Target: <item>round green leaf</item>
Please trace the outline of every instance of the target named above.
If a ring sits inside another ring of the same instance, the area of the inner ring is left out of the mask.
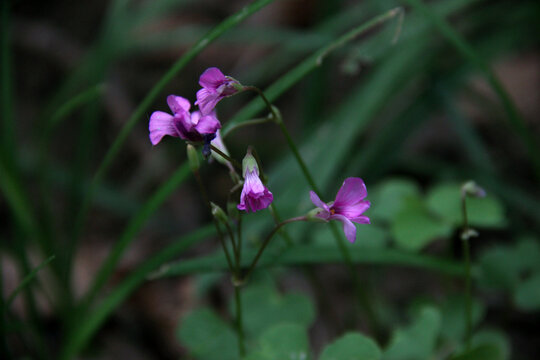
[[[236,333],[219,317],[211,310],[206,308],[202,308],[194,311],[182,319],[177,330],[177,336],[183,346],[187,348],[191,354],[199,360],[237,360],[239,356],[237,345]]]
[[[305,327],[295,324],[284,323],[275,325],[264,332],[259,339],[259,349],[248,356],[248,360],[281,360],[285,359],[290,360],[306,360],[308,357],[309,345],[309,341]]]
[[[461,226],[463,222],[461,199],[461,186],[458,184],[443,184],[432,187],[427,196],[427,205],[429,209],[449,223],[457,227]],[[472,226],[500,228],[506,225],[503,208],[500,202],[493,196],[489,194],[483,198],[476,198],[468,197],[466,201],[467,208],[468,222]]]
[[[359,333],[348,333],[338,339],[331,344],[325,347],[319,359],[320,360],[379,360],[381,357],[381,351],[376,343],[371,339]]]
[[[369,216],[376,220],[392,221],[397,214],[402,210],[402,207],[408,198],[413,197],[417,197],[421,194],[418,186],[414,181],[406,179],[392,179],[382,183],[373,191],[371,196],[369,197],[372,205],[367,214]]]
[[[419,199],[415,201],[411,201],[405,205],[400,213],[396,216],[392,226],[391,231],[397,245],[401,248],[412,251],[418,251],[434,240],[441,237],[448,237],[452,230],[449,225],[431,216],[423,207]]]
[[[408,360],[429,359],[435,348],[436,341],[440,332],[441,322],[441,316],[439,310],[433,307],[427,306],[422,309],[417,317],[410,326],[395,331],[388,347],[383,355],[383,360]]]
[[[517,307],[522,310],[527,311],[535,311],[540,309],[540,272],[535,272],[532,276],[518,284],[515,290],[514,297],[514,301]]]

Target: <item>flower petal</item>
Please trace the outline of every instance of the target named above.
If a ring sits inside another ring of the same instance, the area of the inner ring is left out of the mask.
[[[150,140],[153,145],[157,145],[165,135],[176,137],[180,137],[174,123],[174,117],[167,113],[160,111],[155,111],[151,116],[149,122],[149,134]]]
[[[214,111],[208,115],[200,117],[195,125],[195,129],[201,134],[214,134],[217,130],[221,128],[221,124],[217,118]],[[200,115],[195,115],[198,113],[200,114],[200,112],[196,111],[192,113],[192,123],[195,123],[194,117],[196,118]]]
[[[173,95],[169,95],[167,98],[167,102],[173,114],[177,114],[185,111],[185,112],[189,111],[189,110],[191,106],[190,101],[180,96]]]
[[[314,191],[310,191],[310,198],[312,202],[315,206],[323,209],[327,212],[329,212],[330,211],[328,205],[322,201]]]
[[[362,200],[355,204],[351,205],[339,206],[335,206],[334,204],[333,208],[337,214],[340,214],[345,216],[350,219],[353,218],[357,217],[363,214],[370,206],[370,201],[364,200]]]
[[[219,69],[215,67],[211,67],[204,71],[204,73],[200,76],[199,83],[202,87],[207,89],[216,91],[217,87],[219,87],[226,79],[223,73]]]
[[[334,203],[334,207],[339,207],[356,204],[367,196],[367,191],[364,182],[361,178],[351,177],[345,180],[342,186],[338,192]]]
[[[352,243],[356,240],[356,227],[349,219],[344,216],[335,214],[336,215],[333,215],[328,219],[333,220],[337,220],[343,223],[343,230],[348,241]]]
[[[211,113],[214,109],[217,104],[223,97],[217,93],[210,92],[208,89],[204,88],[198,91],[196,96],[197,100],[194,104],[198,105],[200,110],[203,115],[207,115]]]
[[[350,219],[351,221],[356,223],[363,224],[370,224],[370,219],[366,216],[357,216],[359,217],[351,218]]]

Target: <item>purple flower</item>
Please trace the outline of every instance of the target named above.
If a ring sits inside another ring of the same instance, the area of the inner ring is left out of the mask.
[[[353,222],[361,224],[370,224],[370,219],[366,216],[361,215],[370,207],[370,201],[364,200],[367,195],[367,191],[363,179],[351,177],[346,179],[338,192],[334,201],[327,204],[321,201],[315,192],[310,191],[310,198],[314,205],[321,209],[315,216],[327,221],[334,220],[342,221],[345,235],[350,242],[354,242],[356,238],[356,228]]]
[[[207,115],[212,112],[219,101],[225,97],[232,95],[238,91],[237,87],[241,84],[236,80],[224,75],[218,68],[214,67],[208,69],[200,76],[199,83],[203,88],[196,93],[197,100],[194,105],[198,105],[203,115]]]
[[[273,195],[264,185],[260,179],[258,167],[256,161],[252,155],[248,153],[243,160],[244,182],[240,203],[237,207],[239,210],[243,210],[249,212],[254,212],[268,207],[273,202]]]
[[[206,115],[202,115],[200,111],[189,112],[191,105],[189,101],[183,97],[172,95],[167,96],[167,102],[173,114],[173,115],[160,111],[156,111],[152,113],[149,123],[150,139],[153,145],[157,145],[165,135],[176,137],[186,140],[197,142],[202,141],[209,137],[213,138],[217,130],[222,127],[214,112],[212,112]]]

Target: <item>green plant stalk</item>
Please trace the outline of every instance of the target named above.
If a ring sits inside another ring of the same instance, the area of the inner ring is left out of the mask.
[[[146,280],[150,273],[154,271],[160,266],[176,257],[203,239],[215,235],[215,230],[212,225],[208,225],[181,237],[139,266],[106,296],[104,300],[91,310],[82,314],[84,320],[79,322],[79,326],[75,327],[68,335],[65,342],[64,340],[59,359],[64,360],[68,360],[74,357],[81,351],[111,313],[136,289]],[[158,271],[163,274],[167,271],[166,267]],[[153,278],[159,277],[155,273]]]
[[[226,154],[217,148],[213,145],[210,145],[211,150],[215,152],[223,158],[231,163],[236,168],[241,171],[242,171],[242,165],[237,161]]]
[[[463,222],[463,230],[461,238],[464,259],[465,273],[465,297],[466,301],[465,312],[466,332],[465,336],[466,348],[468,350],[470,349],[472,332],[472,305],[471,282],[471,271],[470,248],[468,235],[464,236],[469,230],[466,202],[466,194],[462,193],[461,199]]]
[[[266,117],[254,119],[240,123],[236,124],[229,128],[226,134],[227,136],[234,132],[236,130],[240,129],[240,128],[254,125],[258,125],[268,123],[274,121],[272,116],[268,116]],[[225,138],[225,136],[222,137]]]
[[[380,335],[380,328],[371,302],[365,288],[361,286],[359,277],[355,268],[352,263],[350,254],[345,242],[337,228],[335,223],[330,223],[332,233],[341,252],[353,281],[356,295],[368,318],[369,325],[371,329],[377,336]],[[283,134],[306,180],[312,189],[319,194],[321,193],[303,159],[301,156],[295,143],[283,122],[282,116],[277,108],[271,104],[262,91],[255,87],[251,86],[246,89],[257,92],[271,112],[275,120]],[[330,48],[320,56],[321,59],[334,48]],[[265,241],[263,248],[267,245]],[[335,47],[340,46],[335,44]]]
[[[169,70],[148,93],[134,112],[122,129],[105,156],[94,176],[92,183],[83,200],[75,221],[75,234],[77,238],[83,228],[87,213],[91,205],[93,194],[98,184],[102,181],[111,165],[114,160],[123,146],[127,138],[137,123],[170,81],[193,59],[212,42],[228,30],[244,20],[262,8],[275,0],[257,0],[251,4],[226,19],[207,34],[201,39],[189,50],[175,62]]]
[[[218,219],[214,218],[213,221],[225,255],[229,266],[229,270],[233,273],[234,269],[233,263],[227,246],[225,242],[224,237],[221,231],[220,231]],[[204,202],[208,209],[211,214],[212,210],[209,198],[201,178],[198,170],[195,171],[193,171],[194,176],[198,185],[200,192]],[[231,242],[233,246],[233,251],[237,252],[235,249],[234,238],[227,223],[226,227],[231,237]]]
[[[247,280],[255,268],[265,249],[276,232],[283,226],[290,223],[300,221],[307,221],[306,216],[297,217],[293,218],[283,221],[275,226],[273,230],[269,233],[263,242],[248,268],[248,269],[244,274],[241,279],[243,281]]]
[[[235,303],[236,321],[237,333],[239,353],[241,359],[244,358],[246,351],[245,352],[244,336],[243,325],[242,312],[241,289],[241,285],[234,285]]]
[[[468,43],[465,38],[456,31],[453,28],[446,20],[433,11],[420,0],[405,0],[409,5],[424,15],[455,48],[467,59],[477,66],[484,75],[487,81],[499,98],[508,117],[511,126],[525,144],[533,165],[536,176],[540,180],[540,152],[537,141],[532,132],[528,130],[526,125],[517,108],[513,102],[502,84],[486,61],[476,51],[473,46]]]

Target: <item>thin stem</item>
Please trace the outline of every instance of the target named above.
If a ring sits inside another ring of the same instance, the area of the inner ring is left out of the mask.
[[[364,309],[368,319],[370,327],[376,335],[379,335],[380,329],[377,319],[368,295],[364,288],[360,284],[360,280],[351,259],[349,251],[344,240],[341,236],[335,224],[331,223],[331,227],[333,235],[337,243],[341,253],[353,280],[355,291],[358,299]],[[257,92],[271,112],[275,120],[286,139],[287,143],[300,167],[305,178],[309,185],[316,193],[321,193],[315,182],[308,168],[300,154],[296,145],[293,140],[284,123],[281,115],[278,109],[272,105],[261,90],[253,86],[249,86],[244,89]],[[377,20],[375,23],[381,22],[398,14],[401,8],[397,8],[390,11],[384,16]],[[344,41],[346,42],[358,35],[355,33]],[[327,53],[323,53],[320,57],[321,61]],[[342,46],[340,42],[337,46]]]
[[[233,132],[243,127],[262,124],[274,121],[273,116],[268,116],[266,117],[253,119],[251,120],[236,124],[231,127],[225,132],[221,134],[222,138],[224,138],[228,136]]]
[[[269,207],[270,212],[273,218],[276,225],[277,225],[282,222],[281,218],[275,205],[272,202]],[[294,244],[290,236],[284,229],[280,229],[280,234],[283,238],[287,244],[288,247],[290,247]]]
[[[238,272],[239,263],[240,259],[239,260],[238,245],[236,241],[235,242],[234,234],[228,222],[224,222],[225,227],[230,238],[232,244],[234,256],[235,257],[236,271]]]
[[[213,221],[217,231],[219,239],[225,254],[230,271],[232,272],[234,268],[233,265],[229,251],[224,240],[223,234],[219,226],[217,219],[213,218]],[[211,213],[211,207],[209,199],[205,188],[198,171],[193,172],[201,194],[206,205]],[[232,238],[231,241],[235,241]]]
[[[241,171],[242,169],[242,165],[237,161],[226,154],[217,148],[213,145],[210,145],[212,151],[213,151],[222,157],[226,160],[230,162],[235,167]]]
[[[243,330],[242,311],[242,306],[240,290],[241,290],[241,286],[236,286],[235,284],[234,289],[235,295],[236,319],[237,333],[239,353],[242,359],[245,355],[244,334]]]
[[[307,221],[307,219],[304,215],[300,217],[297,217],[286,220],[276,225],[272,231],[268,235],[264,241],[248,269],[248,270],[243,277],[243,279],[248,279],[250,275],[253,271],[262,254],[272,238],[279,229],[283,226],[289,223],[300,221]]]
[[[463,191],[461,197],[463,224],[463,231],[461,236],[465,270],[465,309],[466,331],[465,342],[466,340],[466,350],[470,349],[472,330],[472,310],[471,287],[471,262],[470,257],[469,230],[466,202],[466,195]]]
[[[237,242],[238,256],[238,264],[241,264],[242,246],[242,217],[241,214],[238,218],[237,227],[237,236],[238,244]]]

